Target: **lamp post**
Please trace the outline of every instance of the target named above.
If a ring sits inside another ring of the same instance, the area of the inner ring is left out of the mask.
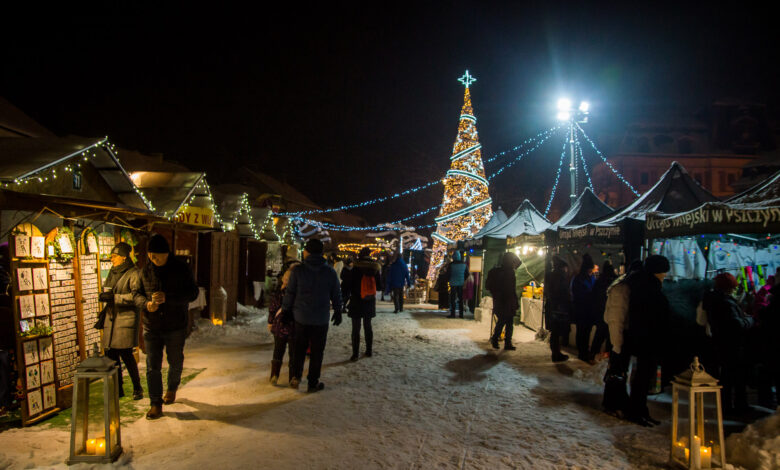
[[[574,129],[576,123],[585,123],[588,121],[589,109],[589,103],[585,101],[581,102],[578,108],[573,108],[571,100],[564,98],[560,98],[557,103],[558,112],[557,117],[558,120],[568,122],[570,127],[569,131],[570,157],[570,179],[571,183],[570,202],[570,206],[572,206],[577,197],[576,164],[575,139],[575,133]]]

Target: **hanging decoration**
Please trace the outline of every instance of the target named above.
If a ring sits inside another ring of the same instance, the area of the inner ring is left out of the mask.
[[[464,101],[461,112],[457,136],[454,145],[449,169],[444,180],[444,195],[439,216],[435,220],[437,227],[433,235],[434,241],[430,266],[427,276],[429,280],[434,280],[443,261],[448,243],[469,238],[475,234],[488,221],[492,214],[491,202],[481,154],[481,145],[478,140],[475,117],[472,106],[469,85],[477,80],[467,72],[458,80],[465,86]]]
[[[595,144],[589,137],[578,123],[575,123],[577,129],[580,134],[585,138],[596,153],[618,179],[630,189],[636,196],[640,196],[640,194],[627,180],[623,175],[619,173],[596,146]]]
[[[555,181],[543,216],[547,216],[552,204],[553,199],[554,199],[558,184],[560,179],[561,171],[566,154],[567,146],[568,142],[568,138],[564,142],[560,159],[556,174]]]

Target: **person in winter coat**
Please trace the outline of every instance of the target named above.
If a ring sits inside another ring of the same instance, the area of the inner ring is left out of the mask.
[[[469,313],[473,314],[475,310],[475,279],[474,275],[470,273],[464,284],[463,291],[463,302],[468,308]]]
[[[720,380],[723,387],[722,391],[723,405],[725,411],[744,411],[748,408],[747,393],[747,374],[750,364],[746,352],[748,345],[748,332],[753,327],[754,319],[743,312],[733,295],[738,285],[736,278],[728,273],[720,273],[714,279],[713,289],[705,293],[702,303],[711,331],[720,373]]]
[[[646,258],[643,269],[629,274],[625,280],[629,288],[628,327],[624,336],[623,352],[637,357],[637,367],[633,374],[626,418],[641,425],[648,426],[661,423],[650,416],[647,406],[647,396],[650,385],[656,374],[658,364],[667,345],[670,327],[671,309],[668,301],[662,290],[662,282],[670,268],[668,259],[659,255],[651,255]]]
[[[768,306],[770,302],[770,295],[772,287],[774,287],[775,283],[775,277],[771,274],[767,279],[765,285],[760,287],[757,292],[754,301],[753,308],[753,312],[754,316],[757,315],[760,310]]]
[[[291,256],[285,262],[282,270],[280,286],[273,293],[269,304],[268,323],[268,330],[274,335],[274,347],[271,364],[270,383],[276,385],[280,376],[285,350],[288,349],[288,383],[294,377],[293,366],[293,351],[294,319],[289,315],[285,315],[281,307],[283,297],[287,287],[292,269],[301,263],[295,256]]]
[[[448,296],[449,288],[449,264],[445,258],[443,263],[438,272],[437,278],[434,287],[438,294],[438,309],[445,310],[449,308],[449,294]]]
[[[592,328],[594,324],[594,299],[593,290],[596,279],[594,273],[595,269],[595,265],[590,254],[584,254],[579,273],[571,280],[572,304],[572,309],[573,319],[576,324],[576,343],[578,351],[578,358],[583,361],[593,364],[593,359],[590,355],[589,341]]]
[[[607,299],[607,290],[618,277],[612,264],[610,261],[604,261],[602,268],[594,286],[593,293],[594,303],[593,310],[596,329],[593,341],[590,348],[590,357],[594,358],[600,353],[602,345],[606,339],[607,344],[606,348],[607,354],[613,349],[609,337],[609,331],[607,323],[604,320],[604,315]]]
[[[142,280],[147,299],[143,312],[144,338],[147,356],[147,382],[151,406],[146,419],[156,419],[162,416],[162,405],[175,403],[177,389],[180,384],[184,358],[183,351],[187,334],[188,316],[188,305],[197,298],[199,291],[189,266],[172,255],[167,241],[161,234],[155,234],[149,240],[147,247],[147,255],[149,259],[142,271]],[[164,397],[161,377],[163,350],[165,350],[168,364],[167,390]]]
[[[354,262],[352,258],[347,258],[344,262],[344,267],[341,272],[340,276],[342,299],[343,305],[347,305],[350,299],[352,276],[352,270],[354,266]]]
[[[569,286],[568,264],[558,256],[554,256],[552,260],[552,269],[545,285],[546,304],[545,309],[545,320],[550,332],[550,340],[551,358],[553,362],[562,362],[568,360],[569,356],[561,352],[561,338],[569,334],[570,315],[571,305]]]
[[[366,347],[365,352],[365,357],[371,357],[373,353],[373,332],[371,321],[376,314],[376,292],[371,292],[370,286],[372,279],[375,286],[379,286],[382,267],[370,256],[371,252],[369,248],[364,248],[360,251],[358,259],[354,264],[352,276],[350,299],[348,314],[352,322],[352,352],[351,361],[357,361],[359,356],[361,322],[364,330]]]
[[[327,336],[330,307],[332,306],[334,312],[331,320],[336,327],[342,323],[342,302],[339,281],[334,269],[328,265],[323,255],[323,243],[316,239],[310,239],[304,246],[304,262],[292,269],[282,305],[283,311],[293,313],[295,324],[294,328],[293,377],[290,382],[291,387],[297,389],[300,385],[307,348],[311,348],[309,367],[307,377],[309,394],[324,389],[324,384],[319,381]]]
[[[628,315],[630,295],[630,289],[625,280],[629,274],[640,270],[644,267],[641,261],[635,260],[630,265],[629,272],[615,279],[607,289],[607,296],[604,309],[604,320],[608,327],[608,332],[612,349],[609,358],[608,368],[604,379],[605,385],[602,405],[607,412],[622,418],[628,410],[627,375],[630,359],[630,354],[624,353],[622,348],[624,337],[624,332],[628,325]]]
[[[138,335],[141,312],[147,301],[142,283],[140,270],[136,268],[130,257],[132,249],[127,243],[119,243],[111,250],[111,259],[112,267],[103,285],[103,291],[99,296],[99,300],[103,302],[106,310],[102,338],[103,347],[106,356],[116,361],[119,366],[119,397],[124,396],[123,383],[120,358],[124,363],[133,385],[133,400],[139,400],[143,398],[143,391],[137,364],[132,349],[138,345]]]
[[[504,338],[504,350],[513,350],[517,348],[512,345],[513,321],[515,314],[519,307],[516,289],[516,280],[515,271],[521,264],[520,260],[513,252],[505,252],[502,257],[500,265],[490,270],[487,276],[486,285],[493,298],[493,313],[498,319],[493,333],[490,339],[491,344],[494,349],[499,349],[499,340],[502,330],[505,330]]]
[[[775,406],[780,406],[780,285],[775,285],[770,290],[771,296],[769,305],[757,314],[757,333],[762,361],[767,367],[767,381],[759,391],[759,399],[767,408],[772,408],[771,386],[775,387]]]
[[[457,302],[460,319],[464,317],[463,292],[463,286],[468,275],[468,270],[466,264],[459,251],[455,251],[453,255],[453,260],[449,266],[449,283],[450,289],[449,302],[450,314],[448,318],[455,318],[455,307]]]
[[[390,294],[390,286],[388,281],[390,266],[390,257],[385,253],[381,263],[380,276],[381,283],[376,285],[378,290],[382,289],[381,290],[381,301],[385,301],[385,295]]]
[[[394,313],[403,312],[404,292],[404,287],[411,287],[411,282],[408,267],[401,255],[397,253],[393,255],[394,259],[390,265],[388,276],[388,280],[391,291],[391,295],[394,302]]]

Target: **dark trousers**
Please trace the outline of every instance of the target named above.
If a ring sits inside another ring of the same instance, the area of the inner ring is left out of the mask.
[[[293,362],[294,342],[292,336],[284,337],[274,336],[274,345],[272,361],[278,362],[280,368],[284,358],[285,350],[288,350],[288,363],[290,378],[293,378]]]
[[[505,339],[504,341],[505,345],[510,345],[511,343],[513,331],[513,317],[509,316],[497,316],[497,321],[494,332],[491,339],[493,339],[497,341],[500,337],[502,331],[505,327]]]
[[[562,315],[548,314],[546,317],[546,322],[550,332],[550,348],[553,355],[561,354],[562,338],[568,334],[569,330],[569,324],[568,317],[563,317]]]
[[[399,312],[403,310],[404,296],[403,287],[399,288],[392,288],[392,295],[394,303],[394,310]]]
[[[593,323],[589,321],[577,321],[576,326],[577,326],[576,337],[576,343],[578,351],[578,357],[581,359],[586,360],[590,359],[590,350],[589,345],[590,339],[590,335],[593,325]]]
[[[449,301],[449,306],[451,315],[455,316],[455,304],[457,300],[460,317],[463,316],[464,310],[463,299],[463,286],[450,286]]]
[[[373,331],[371,323],[371,316],[357,316],[351,317],[352,325],[352,334],[351,332],[353,355],[357,355],[359,353],[361,321],[362,321],[365,338],[367,352],[372,352],[373,336]]]
[[[649,415],[649,411],[647,405],[647,398],[650,385],[655,380],[658,363],[658,359],[649,355],[643,355],[641,354],[637,356],[637,365],[631,381],[631,390],[629,398],[629,415],[636,417],[644,417]]]
[[[625,353],[619,354],[613,352],[609,358],[609,366],[604,379],[605,384],[602,404],[605,409],[610,412],[614,412],[619,411],[625,413],[627,410],[628,396],[626,384],[626,377],[630,359],[630,355]]]
[[[294,365],[293,369],[294,377],[300,379],[302,376],[307,347],[311,346],[310,358],[307,379],[310,387],[316,385],[319,381],[326,342],[328,329],[328,325],[305,325],[295,321],[294,346],[292,357]]]
[[[4,350],[0,350],[0,407],[9,407],[11,404],[12,393],[15,388],[11,378],[11,365],[10,354]]]
[[[119,368],[118,372],[119,382],[120,396],[123,396],[123,377],[120,359],[124,362],[126,368],[133,385],[133,390],[141,390],[142,388],[137,363],[133,354],[133,348],[115,349],[112,348],[105,351],[105,356],[116,361]]]
[[[611,342],[609,338],[609,332],[607,322],[601,321],[596,323],[596,330],[590,351],[591,356],[594,356],[600,352],[602,344],[606,341],[606,351],[609,352],[612,350],[612,346]]]
[[[734,360],[726,359],[720,368],[722,391],[723,409],[743,409],[748,406],[747,393],[748,371],[749,365],[740,360]]]
[[[147,357],[147,383],[151,406],[162,406],[163,389],[161,372],[162,368],[163,349],[165,349],[168,365],[167,390],[175,392],[180,384],[184,358],[183,351],[187,334],[186,328],[178,330],[168,331],[161,331],[145,330],[144,335]]]

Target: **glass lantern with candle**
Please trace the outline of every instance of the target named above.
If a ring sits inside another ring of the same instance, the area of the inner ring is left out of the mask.
[[[74,376],[70,452],[68,464],[81,463],[110,463],[116,460],[122,452],[119,412],[118,387],[118,366],[116,362],[106,357],[99,357],[96,346],[94,355],[81,362],[77,368]]]
[[[689,469],[701,469],[722,468],[726,465],[720,389],[717,380],[705,372],[696,356],[689,369],[677,376],[672,382],[672,430],[670,460],[672,464]]]

